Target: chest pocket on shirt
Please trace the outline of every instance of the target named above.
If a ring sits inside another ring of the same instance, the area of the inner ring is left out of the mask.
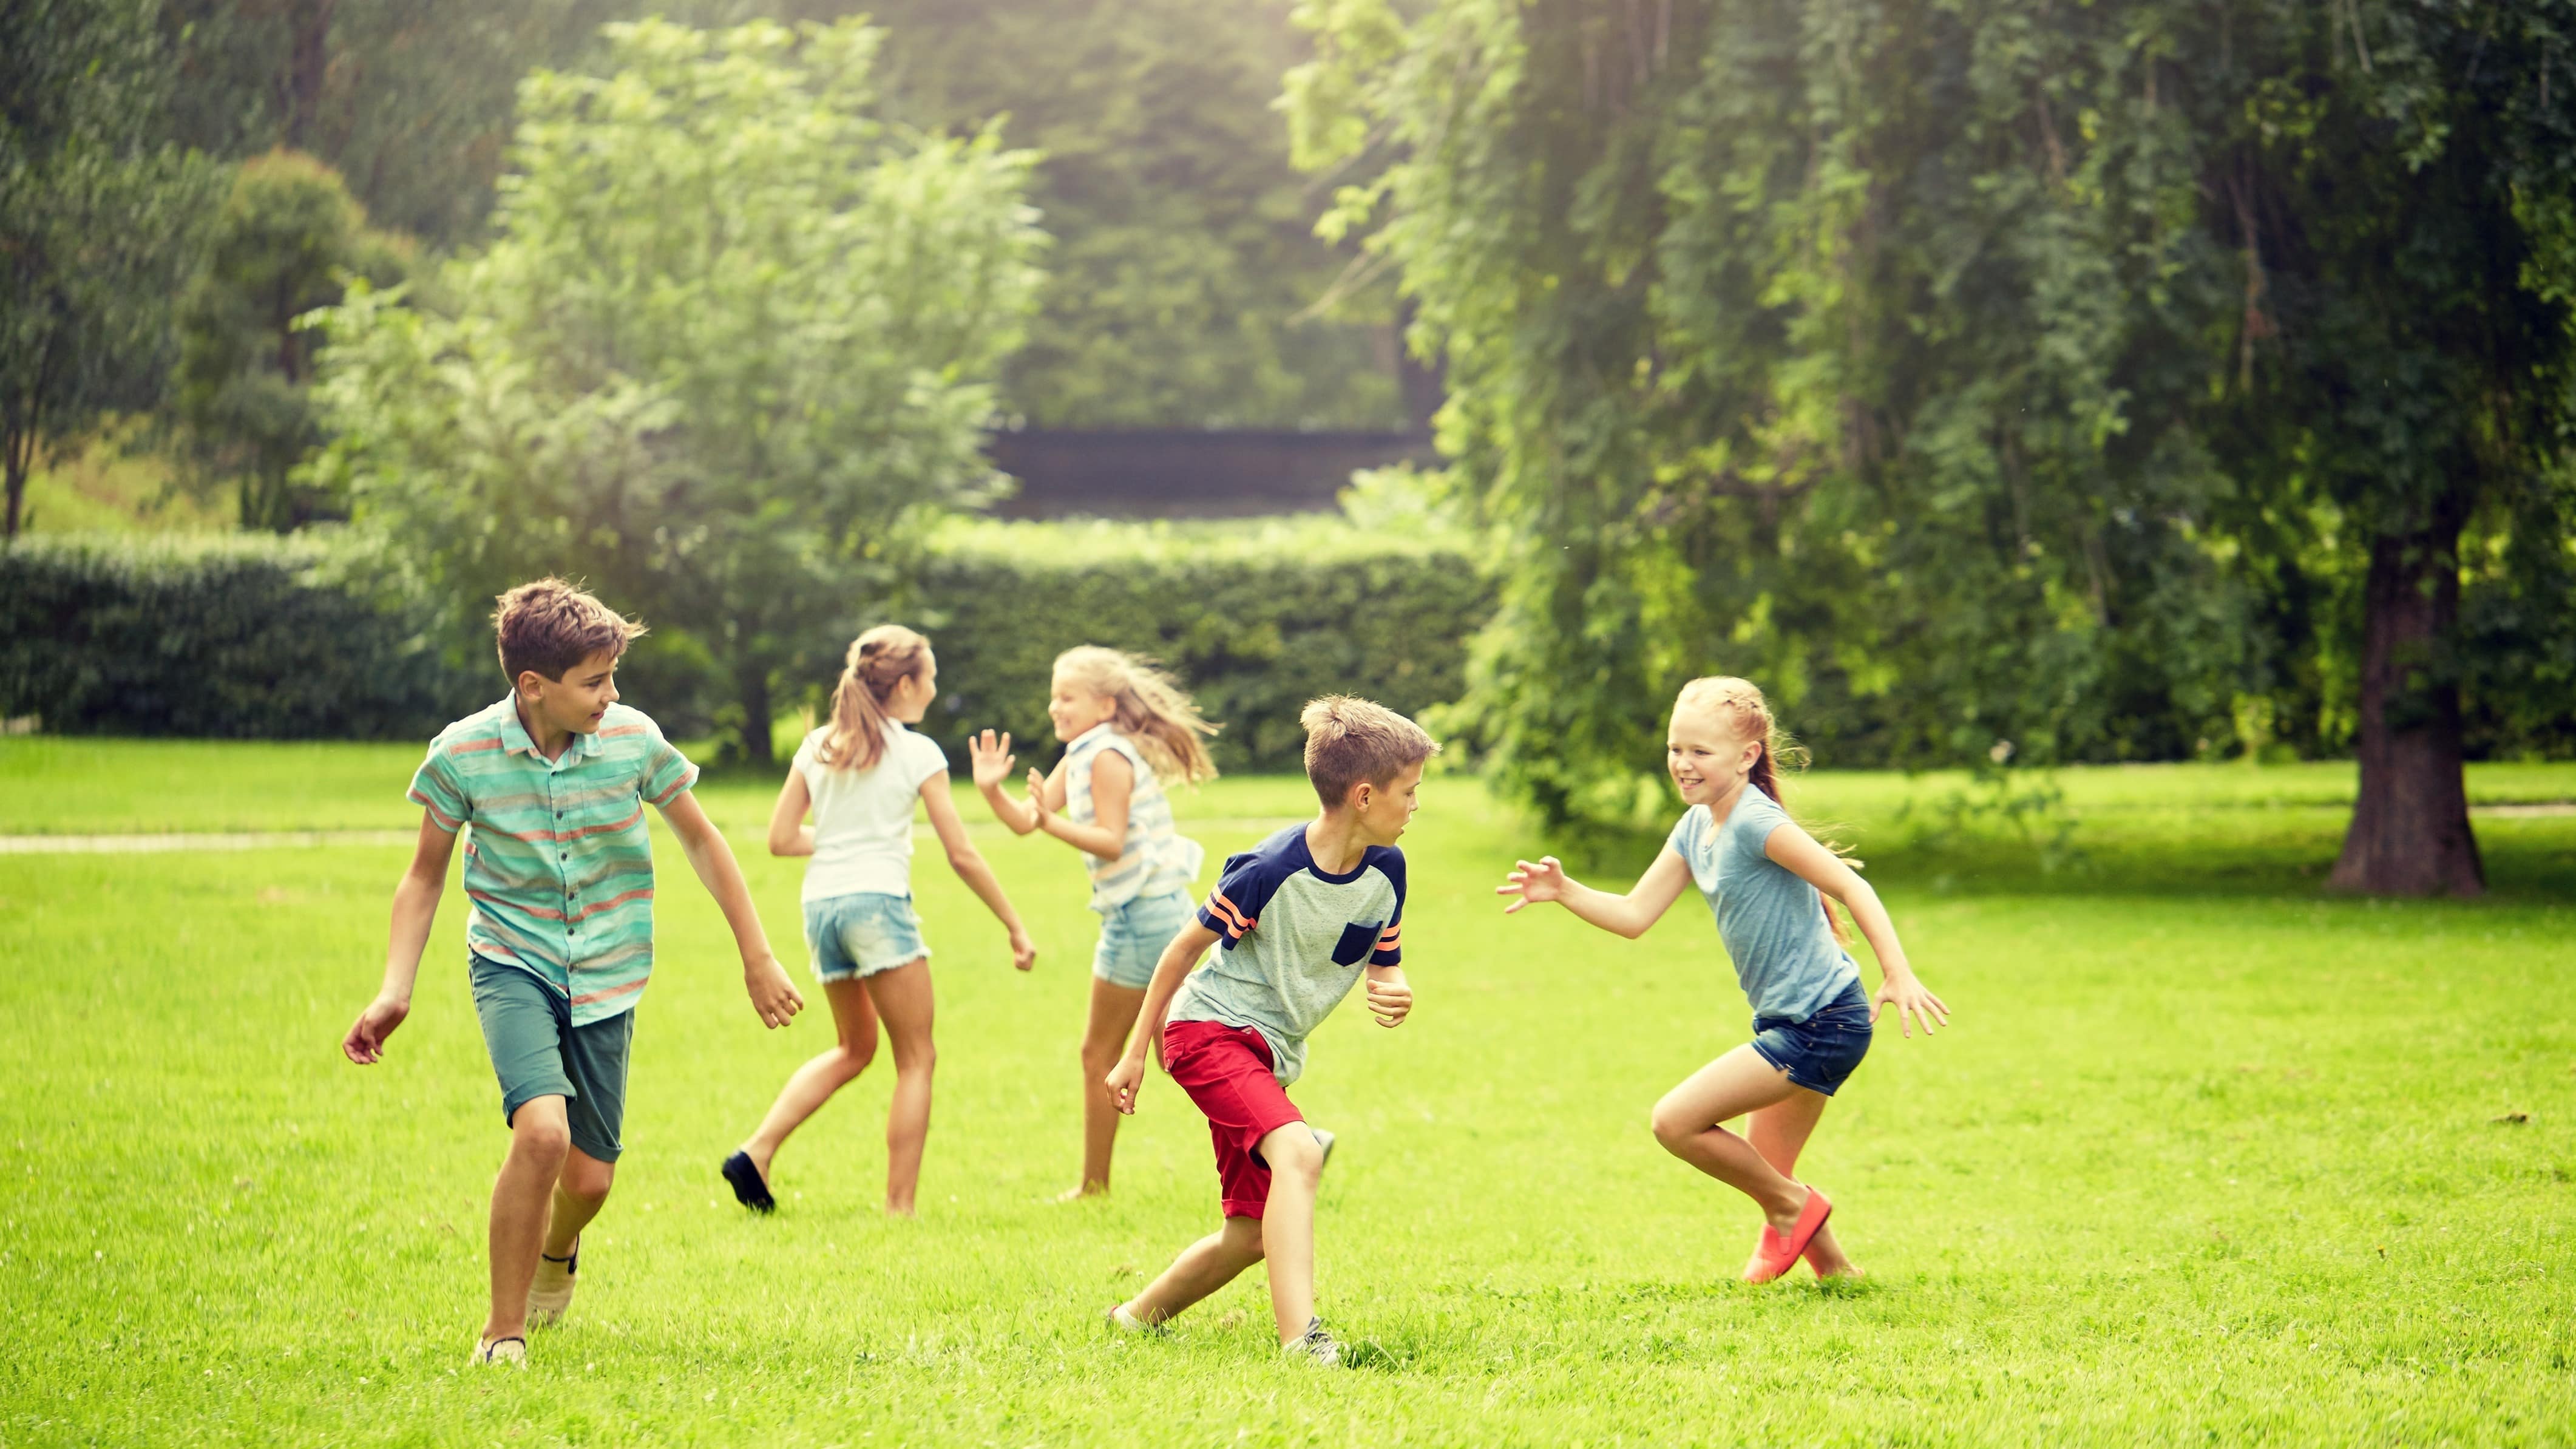
[[[1359,963],[1374,950],[1381,930],[1379,923],[1351,923],[1345,927],[1332,953],[1332,959],[1337,965],[1348,966]]]

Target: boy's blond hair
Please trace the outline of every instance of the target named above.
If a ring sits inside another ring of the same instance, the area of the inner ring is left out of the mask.
[[[498,596],[493,618],[499,661],[514,691],[521,673],[532,670],[548,679],[560,681],[564,674],[592,655],[604,652],[614,659],[622,655],[630,641],[646,632],[646,627],[617,613],[588,592],[561,578],[547,577],[518,586]]]
[[[1325,809],[1337,809],[1347,804],[1352,790],[1363,781],[1383,788],[1406,769],[1439,752],[1442,747],[1413,721],[1372,701],[1335,694],[1310,701],[1300,715],[1307,734],[1304,756],[1305,769]]]

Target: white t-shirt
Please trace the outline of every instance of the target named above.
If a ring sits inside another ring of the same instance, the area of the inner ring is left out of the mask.
[[[821,727],[807,735],[792,762],[808,786],[815,829],[815,849],[804,878],[801,899],[806,902],[859,892],[909,896],[914,812],[922,783],[947,768],[947,758],[936,743],[896,722],[887,721],[883,748],[875,765],[863,770],[828,767],[815,758],[830,729]]]

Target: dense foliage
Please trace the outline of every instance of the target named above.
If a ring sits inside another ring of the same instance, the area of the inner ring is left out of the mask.
[[[352,557],[315,537],[211,536],[136,539],[37,535],[0,549],[0,715],[39,715],[48,729],[60,732],[267,738],[424,738],[479,696],[500,694],[497,666],[443,653],[434,611],[414,606],[383,607],[353,578]]]
[[[1453,386],[1442,430],[1464,497],[1517,548],[1459,720],[1512,783],[1556,817],[1627,813],[1647,788],[1660,711],[1682,678],[1716,669],[1756,676],[1837,762],[2157,758],[2278,741],[2315,751],[2363,740],[2369,811],[2373,730],[2435,734],[2460,676],[2448,618],[2389,633],[2387,600],[2492,586],[2507,595],[2472,609],[2544,656],[2563,637],[2530,606],[2568,567],[2564,470],[2576,102],[2564,69],[2567,5],[2024,3],[1594,4],[1443,0],[1417,16],[1384,0],[1312,0],[1322,54],[1290,79],[1302,160],[1357,171],[1333,219],[1399,265]],[[2485,675],[2508,695],[2470,702],[2497,741],[2550,742],[2522,679]],[[2466,838],[2453,725],[2449,801],[2427,798],[2419,817]],[[2496,541],[2464,569],[2461,528]]]
[[[242,526],[285,531],[338,503],[296,486],[291,475],[323,438],[310,395],[320,334],[296,325],[303,314],[341,301],[349,276],[362,276],[379,285],[396,284],[406,271],[403,241],[371,231],[338,175],[308,156],[282,150],[244,163],[235,170],[231,191],[208,225],[201,267],[178,302],[176,325],[180,347],[171,399],[197,483],[236,488]]]
[[[1399,536],[1323,520],[1184,525],[958,523],[944,530],[926,569],[912,618],[931,635],[940,659],[943,697],[924,726],[961,756],[964,733],[983,726],[1010,729],[1029,755],[1043,758],[1053,747],[1045,706],[1053,657],[1075,644],[1101,644],[1158,657],[1187,684],[1208,717],[1226,726],[1212,746],[1221,768],[1292,771],[1301,768],[1303,737],[1297,717],[1306,700],[1331,691],[1361,694],[1410,715],[1455,698],[1463,685],[1465,642],[1490,610],[1490,590],[1461,545],[1421,533]]]
[[[1295,715],[1314,694],[1350,690],[1417,715],[1462,689],[1466,641],[1490,609],[1490,593],[1464,549],[1417,528],[1398,533],[1317,519],[1221,525],[951,524],[932,536],[909,597],[881,600],[792,642],[809,666],[781,677],[781,705],[819,705],[856,624],[890,617],[924,627],[940,653],[942,696],[926,726],[962,759],[965,733],[986,726],[1012,730],[1035,760],[1054,748],[1044,708],[1053,655],[1075,643],[1103,643],[1160,657],[1227,728],[1214,747],[1224,768],[1296,770],[1303,741]],[[364,537],[328,532],[150,542],[97,536],[31,537],[0,553],[0,716],[40,715],[49,731],[227,737],[417,738],[501,693],[486,627],[439,599],[387,586],[402,577]],[[741,721],[729,674],[700,637],[646,611],[647,633],[620,667],[620,689],[675,735],[693,738]]]
[[[695,637],[724,661],[745,721],[768,720],[773,687],[805,646],[887,591],[924,513],[975,498],[990,476],[980,452],[998,364],[1016,342],[1037,281],[1038,234],[1022,197],[1030,159],[987,129],[966,140],[916,133],[879,121],[870,70],[882,32],[852,22],[791,31],[765,22],[714,33],[651,22],[611,27],[613,69],[604,77],[538,72],[524,90],[514,175],[490,249],[441,271],[430,306],[361,288],[327,315],[323,421],[339,435],[310,476],[351,496],[359,523],[393,541],[430,596],[479,603],[514,580],[547,572],[587,576],[630,608]],[[751,728],[745,748],[765,762],[768,732]]]

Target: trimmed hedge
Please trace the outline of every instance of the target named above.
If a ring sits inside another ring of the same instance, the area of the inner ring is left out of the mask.
[[[1219,523],[1163,524],[960,522],[940,533],[922,580],[918,621],[938,651],[942,695],[922,727],[949,749],[962,776],[964,736],[986,726],[1011,730],[1024,760],[1051,758],[1055,748],[1045,709],[1054,655],[1075,644],[1100,644],[1154,656],[1183,681],[1208,717],[1225,725],[1212,750],[1224,769],[1278,771],[1301,769],[1303,738],[1297,713],[1316,694],[1363,694],[1410,716],[1462,692],[1467,640],[1490,612],[1491,591],[1463,543],[1360,529],[1326,516]]]
[[[1224,769],[1295,770],[1303,743],[1296,717],[1305,700],[1327,691],[1364,694],[1410,715],[1461,693],[1467,639],[1488,614],[1491,594],[1464,545],[1321,518],[1179,525],[958,522],[939,533],[908,607],[893,614],[932,635],[940,656],[943,697],[923,727],[949,749],[962,776],[966,734],[988,726],[1013,731],[1025,761],[1051,759],[1055,749],[1044,710],[1053,656],[1078,642],[1110,645],[1159,657],[1226,728],[1213,747]],[[0,715],[39,715],[47,731],[214,737],[421,739],[497,694],[487,641],[447,639],[435,607],[378,599],[351,544],[327,531],[297,536],[28,536],[0,550]],[[690,636],[658,627],[620,678],[629,699],[680,732],[722,710],[721,670],[688,668]],[[788,683],[778,697],[823,699],[829,677]],[[847,638],[814,640],[814,656],[837,662]]]
[[[0,715],[37,715],[52,732],[271,738],[423,738],[493,689],[481,674],[469,678],[442,658],[428,609],[382,608],[339,572],[344,559],[328,535],[280,539],[264,535],[32,536],[0,549]]]

